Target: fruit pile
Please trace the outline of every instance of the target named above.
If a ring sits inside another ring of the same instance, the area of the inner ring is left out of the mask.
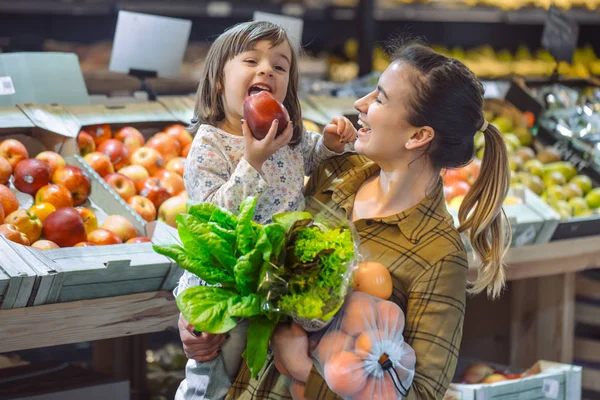
[[[511,188],[516,190],[526,187],[539,196],[565,219],[573,217],[582,217],[600,213],[600,188],[593,188],[593,182],[588,176],[579,175],[573,163],[561,160],[561,153],[551,146],[544,146],[534,140],[528,126],[527,117],[515,109],[502,102],[487,100],[486,105],[486,118],[503,133],[509,157],[511,172]],[[458,209],[468,189],[478,175],[485,142],[482,132],[475,135],[476,157],[472,163],[460,169],[443,171],[446,199],[451,208]],[[520,199],[510,197],[505,201],[505,205],[519,203]]]
[[[149,222],[158,219],[174,227],[176,215],[184,211],[187,199],[183,178],[184,162],[191,146],[192,137],[181,124],[170,125],[154,135],[147,141],[139,130],[130,126],[123,127],[114,132],[109,124],[84,127],[77,137],[80,154],[89,165],[145,220]]]
[[[109,216],[99,228],[97,218],[93,211],[84,207],[91,192],[91,184],[80,168],[66,163],[62,156],[52,151],[43,151],[34,158],[30,158],[27,148],[16,139],[6,139],[0,143],[0,234],[13,242],[43,250],[62,247],[104,245],[112,244],[150,242],[148,238],[138,237],[136,229],[130,221],[119,215]],[[12,182],[17,191],[34,198],[34,204],[28,209],[21,209],[16,193],[8,185]]]
[[[459,382],[466,384],[486,384],[522,378],[530,375],[526,372],[518,374],[507,373],[496,369],[484,363],[476,363],[470,365],[464,370]]]

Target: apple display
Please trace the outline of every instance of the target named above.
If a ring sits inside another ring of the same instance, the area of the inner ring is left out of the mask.
[[[84,222],[78,211],[70,207],[67,207],[58,209],[47,217],[43,229],[44,238],[53,242],[62,247],[70,247],[80,242],[87,241],[87,234],[85,230]]]
[[[14,169],[14,186],[21,192],[34,196],[40,188],[49,184],[51,176],[51,166],[45,161],[34,159],[26,159],[19,162]]]

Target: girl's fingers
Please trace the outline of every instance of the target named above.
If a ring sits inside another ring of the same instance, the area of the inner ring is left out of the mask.
[[[267,134],[263,140],[268,144],[268,143],[273,142],[279,126],[279,120],[274,120],[272,123],[270,128]]]
[[[274,141],[274,145],[276,145],[278,149],[288,144],[292,138],[294,129],[292,121],[289,121],[287,126],[280,136],[276,137]]]

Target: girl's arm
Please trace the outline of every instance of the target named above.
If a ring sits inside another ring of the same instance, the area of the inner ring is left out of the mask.
[[[319,134],[315,132],[307,131],[304,132],[301,143],[299,144],[304,160],[304,169],[305,175],[309,176],[318,168],[320,164],[328,159],[354,150],[353,143],[356,137],[356,131],[349,120],[343,117],[335,117],[324,129],[323,134]]]

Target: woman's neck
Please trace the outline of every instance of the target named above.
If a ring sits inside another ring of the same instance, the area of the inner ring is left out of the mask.
[[[355,201],[352,219],[354,220],[372,217],[385,217],[403,212],[417,204],[425,197],[439,174],[423,159],[414,161],[403,166],[381,165],[379,173],[372,176],[359,188]]]

